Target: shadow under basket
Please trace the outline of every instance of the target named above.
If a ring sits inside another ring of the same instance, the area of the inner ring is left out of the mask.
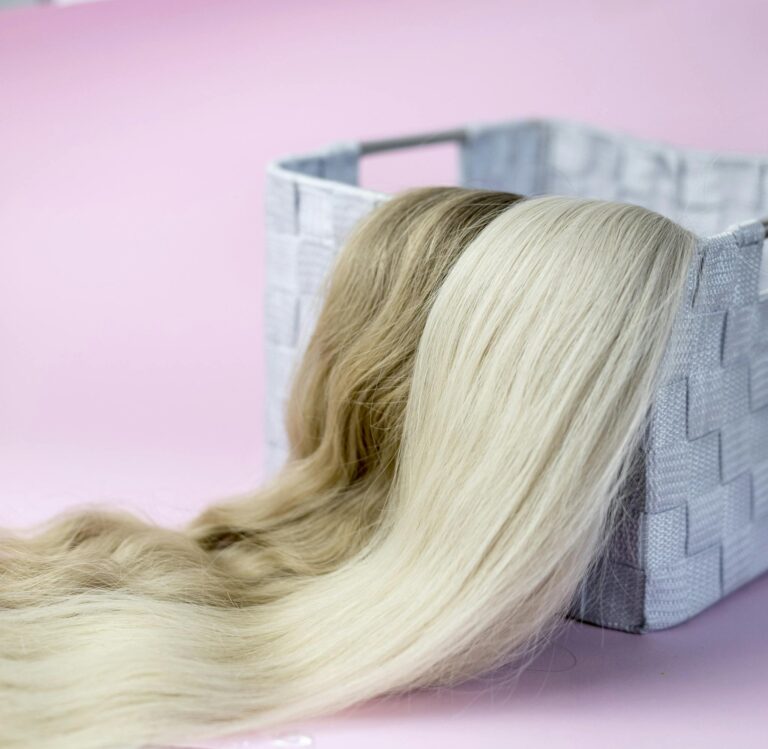
[[[323,280],[352,226],[390,195],[357,187],[359,159],[369,153],[449,141],[459,144],[460,185],[529,195],[555,194],[581,196],[639,204],[663,214],[694,231],[700,239],[687,278],[686,292],[665,357],[644,443],[623,498],[627,509],[619,526],[574,603],[571,615],[594,624],[634,632],[656,631],[682,623],[768,569],[768,300],[759,290],[768,287],[761,264],[766,225],[755,217],[768,216],[768,157],[712,153],[677,148],[562,121],[521,120],[372,142],[344,142],[314,154],[280,159],[267,166],[266,404],[267,470],[272,473],[288,454],[282,416],[291,376],[312,331],[321,301]]]

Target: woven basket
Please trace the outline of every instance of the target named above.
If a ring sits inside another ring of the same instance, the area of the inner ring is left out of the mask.
[[[281,159],[269,165],[267,174],[266,403],[267,468],[272,472],[285,458],[287,450],[282,411],[292,373],[319,311],[322,281],[352,226],[389,195],[356,187],[359,159],[366,153],[450,140],[460,143],[461,185],[526,194],[565,194],[642,204],[677,221],[701,236],[688,276],[686,293],[666,355],[643,450],[627,489],[629,511],[571,609],[574,617],[608,627],[637,632],[662,629],[681,623],[768,569],[768,298],[759,291],[768,286],[760,261],[766,226],[754,217],[768,215],[768,159],[685,150],[560,121],[524,120],[377,142],[340,144],[313,155]]]

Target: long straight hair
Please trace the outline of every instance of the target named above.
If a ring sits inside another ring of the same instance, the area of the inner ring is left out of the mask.
[[[378,491],[374,523],[363,514],[341,512],[349,527],[308,563],[300,543],[286,560],[273,561],[247,581],[246,545],[238,574],[220,558],[242,544],[234,529],[260,526],[260,510],[235,505],[210,515],[194,531],[172,535],[127,519],[121,535],[102,545],[98,530],[73,542],[53,533],[42,544],[10,537],[3,541],[0,593],[0,745],[11,748],[33,745],[66,749],[114,749],[257,728],[341,708],[372,696],[429,684],[449,684],[525,653],[562,616],[607,535],[629,465],[637,449],[694,248],[694,237],[666,218],[636,206],[547,196],[508,204],[468,240],[424,297],[429,304],[411,354],[383,373],[405,368],[406,379],[373,376],[370,388],[392,406],[397,420],[378,422],[363,440],[358,421],[337,421],[341,402],[326,381],[315,421],[310,404],[294,394],[294,461],[305,466],[320,444],[331,444],[326,455],[376,456],[379,444],[387,446],[370,480]],[[307,501],[320,533],[335,525],[334,502],[313,504],[312,491],[288,493],[289,518]],[[341,458],[315,486],[335,497],[333,486],[354,487],[362,476]],[[60,565],[75,571],[83,560],[89,573],[102,572],[86,587],[61,585]],[[374,354],[363,348],[338,370],[355,383],[354,364],[388,354],[385,344]],[[334,363],[318,342],[312,366],[324,371]],[[322,424],[355,436],[333,444]],[[25,578],[24,560],[35,558],[35,576]],[[16,582],[23,578],[38,589],[26,596]],[[390,445],[388,423],[401,425]],[[265,517],[281,502],[275,493]]]

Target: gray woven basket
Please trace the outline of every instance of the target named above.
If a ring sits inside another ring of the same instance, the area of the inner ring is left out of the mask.
[[[312,330],[321,300],[322,281],[353,224],[390,196],[357,187],[359,157],[372,152],[450,140],[460,143],[461,184],[526,194],[565,194],[637,203],[664,214],[695,231],[701,238],[687,280],[687,291],[666,356],[645,442],[628,488],[628,513],[572,608],[573,616],[604,626],[636,632],[662,629],[685,621],[768,568],[768,300],[759,290],[768,286],[760,261],[766,226],[754,217],[768,215],[768,159],[679,149],[560,121],[527,120],[469,127],[455,131],[367,143],[343,143],[313,155],[282,159],[269,165],[267,177],[266,400],[267,467],[271,473],[286,457],[283,408],[292,371]]]

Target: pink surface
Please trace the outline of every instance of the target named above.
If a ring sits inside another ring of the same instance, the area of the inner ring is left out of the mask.
[[[0,525],[27,526],[68,505],[91,501],[117,502],[165,523],[181,523],[210,500],[258,485],[261,461],[262,186],[265,161],[341,139],[368,138],[530,115],[566,117],[678,144],[723,150],[768,152],[768,103],[766,92],[768,5],[758,1],[530,2],[431,0],[260,2],[256,0],[116,0],[73,8],[6,11],[0,19]],[[556,665],[577,657],[573,669],[526,674],[518,691],[473,687],[374,706],[335,721],[304,726],[319,747],[450,746],[515,746],[536,741],[553,746],[724,746],[727,732],[740,732],[729,744],[749,748],[766,732],[768,584],[764,579],[683,628],[642,638],[574,626],[552,653]],[[363,164],[364,183],[382,190],[454,179],[450,147],[417,155],[371,158]]]

